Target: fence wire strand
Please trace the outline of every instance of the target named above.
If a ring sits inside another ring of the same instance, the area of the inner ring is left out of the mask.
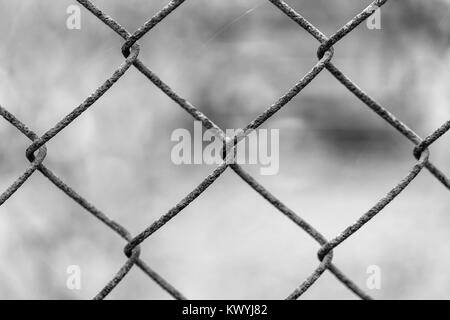
[[[175,299],[187,299],[184,295],[143,261],[140,257],[140,245],[179,214],[223,174],[229,167],[248,185],[303,231],[310,235],[320,246],[318,250],[319,265],[310,275],[287,295],[287,299],[297,299],[303,294],[328,270],[335,276],[337,280],[363,300],[372,298],[333,264],[333,249],[339,246],[359,230],[396,198],[418,175],[425,168],[449,190],[450,180],[442,171],[429,161],[430,155],[429,147],[450,130],[450,120],[424,139],[397,118],[386,108],[377,102],[361,89],[332,63],[334,52],[333,46],[344,38],[389,0],[376,0],[331,36],[328,37],[282,0],[268,0],[319,42],[317,54],[319,60],[310,71],[272,105],[246,126],[243,131],[231,139],[227,138],[223,130],[189,102],[180,96],[168,85],[147,67],[139,58],[140,48],[138,42],[171,13],[182,5],[187,0],[172,0],[141,27],[131,34],[115,20],[106,14],[89,0],[76,0],[107,26],[125,40],[121,49],[125,59],[106,81],[76,108],[41,136],[37,135],[6,109],[0,105],[0,115],[32,142],[26,150],[26,156],[30,163],[29,167],[0,195],[0,206],[6,201],[38,170],[54,185],[127,242],[124,249],[127,260],[119,270],[93,299],[104,299],[124,279],[132,268],[136,265],[158,285]],[[366,106],[414,144],[413,155],[417,162],[405,177],[353,224],[345,229],[341,234],[329,241],[316,229],[273,195],[240,166],[234,163],[228,151],[236,147],[239,142],[272,117],[285,106],[307,86],[325,69],[331,74]],[[224,144],[224,161],[192,191],[166,213],[134,237],[119,223],[111,219],[65,183],[43,164],[47,154],[46,144],[91,107],[129,70],[131,65],[196,120],[201,121],[205,129],[212,129]]]

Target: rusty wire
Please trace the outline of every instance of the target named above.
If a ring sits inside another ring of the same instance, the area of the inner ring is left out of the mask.
[[[93,299],[104,299],[128,273],[136,265],[175,299],[185,299],[184,295],[140,259],[140,245],[148,238],[179,214],[216,180],[229,167],[252,188],[295,224],[312,237],[320,246],[318,253],[320,263],[313,273],[288,295],[287,299],[297,299],[312,286],[326,270],[330,271],[340,282],[362,299],[372,298],[360,288],[332,263],[333,257],[333,250],[361,228],[399,195],[417,176],[424,168],[428,169],[446,188],[450,190],[450,181],[445,174],[429,161],[430,153],[428,149],[433,143],[450,130],[450,120],[443,124],[440,128],[424,139],[420,138],[417,134],[362,90],[332,63],[334,51],[333,46],[341,40],[389,0],[376,0],[329,38],[282,0],[268,0],[312,36],[320,43],[317,53],[319,60],[306,75],[299,80],[291,89],[234,137],[230,140],[219,127],[189,102],[176,93],[138,59],[140,49],[137,42],[186,0],[173,0],[136,31],[132,34],[88,0],[76,0],[84,7],[125,40],[122,49],[125,60],[101,86],[89,97],[53,127],[39,137],[18,119],[0,105],[0,115],[32,141],[26,152],[30,165],[19,178],[14,181],[8,189],[0,195],[0,206],[17,191],[36,170],[40,172],[58,188],[126,241],[124,252],[128,259],[107,285]],[[405,177],[377,203],[354,223],[333,239],[328,240],[318,231],[273,195],[240,166],[231,161],[228,151],[233,148],[252,131],[256,129],[281,109],[298,94],[325,69],[367,106],[414,144],[413,154],[417,162]],[[201,121],[205,128],[212,129],[224,144],[224,161],[190,193],[171,209],[134,238],[123,226],[111,219],[65,183],[43,164],[47,154],[46,144],[78,117],[87,110],[102,96],[129,70],[133,66],[196,120]]]

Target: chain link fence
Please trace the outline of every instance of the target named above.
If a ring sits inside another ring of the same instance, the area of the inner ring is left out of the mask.
[[[184,295],[149,266],[140,257],[140,247],[142,243],[176,216],[210,186],[230,167],[239,177],[283,214],[315,240],[321,246],[318,255],[320,263],[310,276],[288,295],[286,299],[297,299],[304,293],[328,270],[351,291],[363,300],[372,298],[339,269],[333,262],[333,250],[360,229],[400,194],[418,175],[425,167],[445,188],[450,189],[450,181],[446,175],[429,160],[430,156],[429,148],[433,143],[450,130],[450,120],[443,124],[440,128],[424,139],[363,91],[333,64],[334,45],[345,37],[389,1],[385,0],[376,0],[329,38],[282,0],[268,0],[319,42],[317,54],[319,60],[301,80],[277,101],[250,123],[232,139],[228,138],[220,128],[194,106],[175,92],[144,64],[139,58],[140,49],[138,41],[187,0],[173,0],[136,31],[132,34],[88,0],[76,0],[84,7],[125,40],[122,50],[125,60],[103,84],[88,98],[53,127],[41,136],[36,134],[6,109],[0,106],[0,115],[32,141],[25,154],[31,164],[15,182],[4,192],[0,195],[0,206],[7,201],[36,171],[40,172],[62,191],[126,241],[124,252],[127,258],[126,262],[108,284],[94,298],[103,300],[127,275],[135,265],[175,299],[187,299]],[[335,78],[369,108],[414,144],[413,154],[417,162],[404,179],[353,224],[346,228],[341,234],[330,240],[326,239],[320,232],[290,209],[266,189],[240,166],[234,162],[230,152],[243,139],[273,116],[298,94],[326,68]],[[206,129],[211,129],[223,142],[223,162],[190,193],[160,218],[135,237],[123,226],[114,221],[56,176],[44,163],[47,153],[46,144],[103,96],[132,66],[142,74],[196,120],[201,122]]]

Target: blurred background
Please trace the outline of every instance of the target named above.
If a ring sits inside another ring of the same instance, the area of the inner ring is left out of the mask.
[[[266,0],[188,0],[141,40],[141,60],[184,98],[190,101],[222,128],[238,129],[245,126],[286,92],[315,65],[318,42]],[[413,145],[325,71],[262,127],[280,129],[280,171],[275,176],[261,176],[257,165],[244,166],[258,181],[330,240],[367,211],[409,172],[414,164]],[[48,153],[45,164],[80,194],[136,236],[191,191],[215,168],[207,165],[174,165],[171,161],[171,133],[178,128],[193,129],[193,119],[132,67],[122,79],[85,113],[48,143]],[[317,266],[318,244],[262,198],[231,171],[226,171],[206,192],[142,245],[142,258],[187,297],[195,299],[285,299]],[[66,29],[67,7],[77,2],[62,0],[0,0],[0,103],[39,135],[47,131],[102,84],[123,61],[120,49],[124,41],[94,16],[81,7],[81,30]],[[124,264],[124,241],[36,172],[0,209],[0,299],[91,299]],[[369,30],[364,23],[335,46],[334,63],[352,80],[424,138],[450,118],[450,0],[389,1],[381,10],[381,30]],[[449,193],[426,169],[397,199],[362,229],[335,250],[334,264],[376,299],[450,299]],[[290,5],[329,36],[366,7],[372,1],[350,0],[287,0]],[[4,190],[29,166],[24,154],[30,142],[6,121],[0,121],[0,190]],[[166,4],[168,0],[97,0],[93,1],[132,33]],[[169,299],[168,295],[136,267],[108,297],[118,299]],[[357,298],[327,272],[302,298],[307,299]],[[445,172],[450,173],[450,135],[445,135],[431,147],[431,159]],[[80,265],[82,276],[82,290],[68,290],[66,267]],[[382,277],[380,291],[366,288],[368,266],[379,265]]]

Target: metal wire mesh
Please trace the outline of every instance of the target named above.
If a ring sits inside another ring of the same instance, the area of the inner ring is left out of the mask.
[[[333,264],[333,249],[340,245],[367,223],[401,193],[418,175],[425,168],[450,190],[450,180],[434,165],[429,161],[430,154],[428,147],[450,130],[450,120],[445,123],[431,135],[423,139],[356,85],[332,63],[334,51],[333,46],[373,14],[378,9],[385,4],[388,0],[376,0],[330,37],[325,36],[322,32],[284,2],[280,0],[268,0],[317,40],[320,44],[317,54],[319,61],[297,84],[254,120],[232,139],[227,138],[220,128],[194,106],[176,93],[138,59],[140,48],[137,41],[187,0],[173,0],[136,31],[132,34],[88,0],[76,0],[84,7],[125,40],[122,49],[125,60],[103,84],[89,97],[53,127],[40,137],[4,108],[0,106],[0,114],[11,124],[32,141],[26,151],[26,155],[31,164],[17,180],[4,192],[0,195],[0,206],[18,190],[35,171],[39,171],[62,191],[125,240],[127,244],[124,249],[127,261],[107,285],[93,299],[103,299],[124,279],[133,266],[137,266],[175,299],[186,299],[184,295],[140,259],[140,245],[148,238],[176,216],[212,184],[229,167],[252,188],[283,214],[314,239],[321,246],[318,255],[320,264],[305,281],[288,295],[286,299],[296,299],[306,292],[327,269],[344,285],[362,299],[372,299],[367,294]],[[305,88],[315,77],[326,68],[334,77],[368,107],[414,144],[413,154],[417,161],[406,177],[357,221],[332,240],[328,240],[318,231],[279,200],[259,183],[240,166],[227,156],[228,152],[250,133],[274,115]],[[134,238],[123,226],[112,220],[59,178],[43,163],[47,153],[46,144],[103,96],[129,69],[132,65],[149,80],[195,119],[202,122],[203,126],[214,131],[224,144],[224,161],[190,193],[165,214]]]

